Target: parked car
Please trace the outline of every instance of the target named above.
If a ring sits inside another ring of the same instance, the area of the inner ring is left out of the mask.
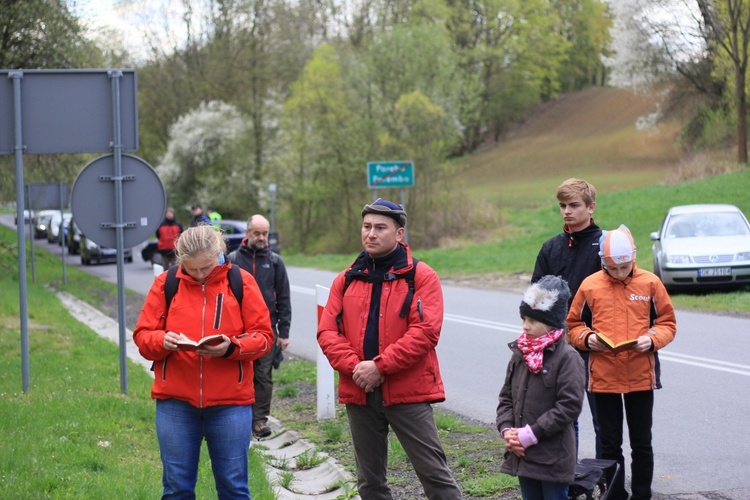
[[[60,234],[61,230],[65,233],[67,232],[69,222],[72,217],[72,212],[63,212],[62,217],[60,211],[55,211],[50,220],[50,226],[47,232],[47,241],[50,243],[55,243],[62,244],[62,239]]]
[[[225,219],[221,221],[221,228],[227,247],[227,254],[237,249],[240,245],[245,236],[246,221],[240,220]],[[141,255],[143,260],[152,264],[161,264],[161,256],[157,249],[157,242],[154,240],[149,242],[141,249]],[[270,249],[280,254],[281,248],[279,237],[277,231],[269,234],[268,240]]]
[[[36,214],[34,228],[34,238],[39,239],[47,237],[47,234],[52,216],[56,213],[59,213],[59,210],[42,210]]]
[[[86,238],[85,234],[81,234],[80,239],[80,247],[81,263],[84,265],[91,265],[93,262],[98,264],[107,261],[116,262],[117,256],[117,252],[115,248],[101,247],[94,242]],[[132,262],[133,258],[132,253],[132,248],[124,248],[124,262]]]
[[[76,255],[80,253],[80,242],[82,233],[77,225],[74,220],[71,218],[68,225],[68,229],[66,235],[66,242],[68,254],[72,255]]]
[[[740,209],[733,205],[723,204],[699,204],[672,207],[667,213],[658,231],[651,234],[655,274],[660,277],[666,288],[671,291],[679,289],[733,287],[750,284],[750,224]]]
[[[33,220],[34,215],[35,215],[33,211],[26,210],[25,209],[23,213],[24,217],[24,224],[28,224],[30,218],[32,218]],[[14,223],[17,227],[18,225],[18,216],[17,211],[14,216]]]

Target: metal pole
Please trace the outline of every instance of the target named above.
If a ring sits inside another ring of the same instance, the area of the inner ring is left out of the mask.
[[[33,209],[31,201],[30,190],[31,190],[30,186],[26,185],[28,203],[29,207],[29,228],[30,234],[29,238],[30,252],[31,262],[32,278],[32,282],[36,283],[35,261],[34,244],[34,225],[32,213],[33,213]]]
[[[124,278],[124,236],[123,232],[124,224],[123,210],[122,171],[122,154],[120,104],[120,83],[122,76],[122,70],[112,70],[107,73],[111,81],[112,96],[113,130],[114,176],[116,222],[115,227],[116,233],[118,305],[119,329],[120,373],[121,390],[123,394],[127,394],[128,389],[127,378],[126,321]]]
[[[276,189],[277,187],[275,183],[271,183],[269,186],[270,196],[270,214],[271,218],[270,227],[270,231],[273,232],[275,231],[275,201]]]
[[[404,187],[400,189],[401,200],[401,204],[403,208],[404,211],[406,211],[405,200],[405,192]],[[404,239],[403,237],[404,242],[408,244],[408,231],[406,225],[404,228]]]
[[[22,121],[21,90],[22,71],[10,71],[7,77],[13,80],[14,102],[15,142],[14,149],[15,153],[16,175],[17,215],[21,221],[20,227],[24,229],[18,233],[18,264],[19,286],[19,303],[21,338],[22,377],[22,391],[27,394],[30,384],[29,353],[28,322],[27,289],[25,234],[25,227],[23,223],[23,212],[25,205],[23,169],[23,152]]]
[[[61,220],[59,231],[59,236],[62,242],[63,237],[62,228],[64,217],[65,194],[63,190],[66,185],[60,182],[59,187],[60,218]],[[62,265],[63,283],[64,285],[68,285],[67,284],[66,262],[64,252],[61,256]]]

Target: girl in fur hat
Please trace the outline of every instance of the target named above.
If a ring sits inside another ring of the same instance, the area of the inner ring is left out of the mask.
[[[519,309],[523,324],[523,332],[516,341],[509,344],[512,354],[508,366],[504,385],[499,395],[496,424],[507,445],[501,471],[518,477],[522,496],[525,500],[538,499],[550,500],[567,499],[568,485],[574,480],[576,461],[576,444],[574,424],[582,410],[585,374],[582,358],[565,340],[567,311],[570,292],[566,282],[557,276],[545,276],[526,290]]]

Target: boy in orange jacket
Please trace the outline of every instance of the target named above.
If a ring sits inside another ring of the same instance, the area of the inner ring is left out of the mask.
[[[650,499],[654,465],[652,442],[652,429],[654,390],[661,387],[659,380],[659,366],[654,354],[673,340],[676,333],[675,313],[667,291],[657,276],[635,266],[636,248],[628,228],[622,224],[617,230],[604,231],[600,240],[600,253],[603,269],[583,281],[572,303],[567,319],[570,343],[579,349],[591,351],[589,367],[590,374],[588,390],[594,393],[602,444],[602,458],[617,460],[624,471],[623,443],[623,407],[628,426],[632,460],[631,469],[632,499]],[[628,494],[624,487],[624,481],[617,481],[617,486],[610,491],[612,500],[628,499]],[[622,350],[614,350],[611,345],[624,343]]]

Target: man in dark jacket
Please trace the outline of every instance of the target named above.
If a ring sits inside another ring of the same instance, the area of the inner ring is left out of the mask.
[[[564,222],[563,232],[547,240],[543,245],[538,254],[531,282],[535,283],[546,275],[559,276],[567,282],[571,293],[568,306],[584,279],[601,269],[601,259],[599,255],[599,240],[603,231],[594,222],[592,217],[596,206],[596,191],[594,186],[581,179],[572,178],[565,181],[558,187],[557,194],[561,216]],[[601,444],[598,434],[599,427],[592,393],[587,393],[596,439],[596,458],[600,458]],[[586,365],[586,388],[588,385],[588,352],[578,350]],[[578,422],[576,422],[576,438],[578,438]]]
[[[435,423],[431,404],[446,399],[436,351],[443,320],[443,294],[438,275],[426,263],[414,261],[409,248],[403,241],[407,214],[401,206],[386,200],[379,199],[362,210],[361,238],[364,250],[348,269],[338,274],[333,283],[318,328],[318,343],[333,368],[339,372],[339,402],[346,405],[357,467],[358,492],[364,500],[393,498],[387,481],[388,441],[389,427],[393,429],[409,458],[428,498],[433,499],[461,499],[462,495],[449,469]]]
[[[253,433],[260,438],[269,437],[272,433],[268,425],[273,389],[272,367],[278,368],[278,364],[283,356],[281,352],[288,347],[291,318],[291,303],[289,279],[284,263],[280,256],[268,248],[269,221],[261,215],[255,214],[247,220],[246,236],[238,250],[230,253],[229,260],[253,275],[261,291],[270,314],[276,341],[271,352],[254,361],[254,379],[256,400],[253,410]]]
[[[193,216],[193,219],[190,224],[190,228],[199,225],[210,225],[211,221],[208,216],[204,212],[202,207],[200,204],[196,204],[191,207]]]

